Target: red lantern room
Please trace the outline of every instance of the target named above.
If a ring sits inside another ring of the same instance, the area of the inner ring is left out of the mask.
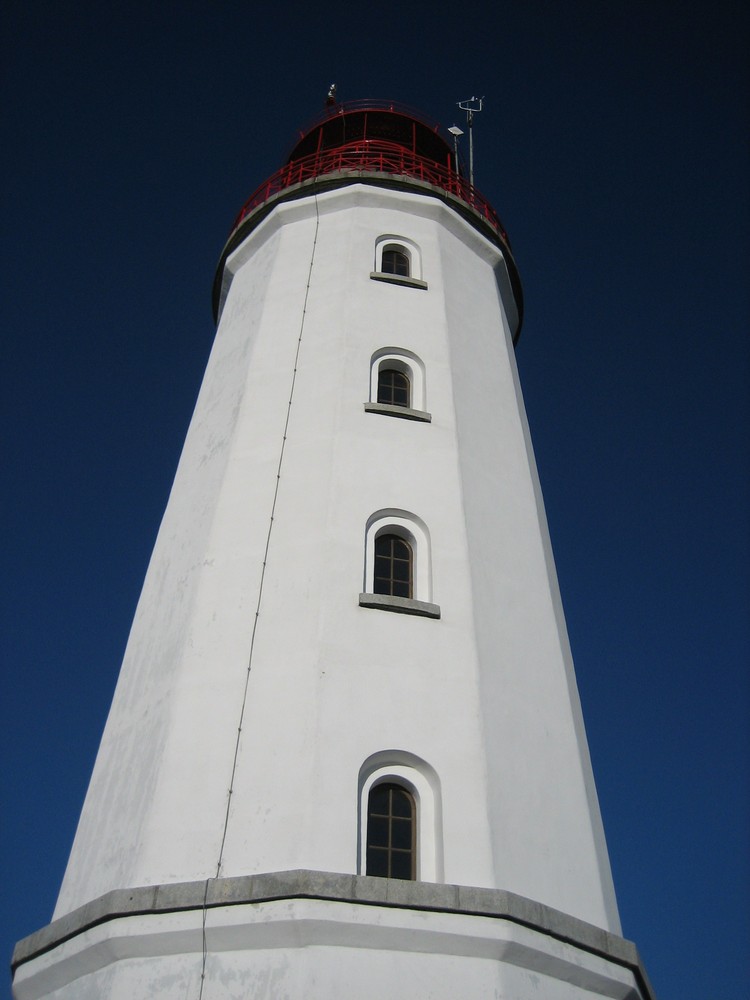
[[[493,207],[467,180],[448,139],[441,132],[441,127],[410,108],[392,101],[363,100],[330,105],[300,136],[284,165],[257,188],[243,206],[235,221],[220,260],[214,285],[214,313],[217,311],[224,262],[232,251],[278,202],[302,197],[347,184],[360,183],[400,188],[438,198],[448,204],[502,249],[507,263],[520,314],[522,310],[522,292],[508,237]]]

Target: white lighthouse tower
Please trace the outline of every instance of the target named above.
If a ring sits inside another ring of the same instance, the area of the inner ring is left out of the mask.
[[[635,947],[622,937],[545,517],[514,358],[522,311],[520,286],[508,239],[493,209],[463,178],[439,129],[405,108],[372,101],[333,106],[305,132],[286,163],[244,206],[220,260],[215,287],[217,334],[132,627],[122,668],[53,921],[18,945],[13,959],[16,1000],[230,1000],[381,1000],[652,998]]]

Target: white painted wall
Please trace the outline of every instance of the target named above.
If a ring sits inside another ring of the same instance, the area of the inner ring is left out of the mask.
[[[227,262],[234,275],[143,591],[56,912],[61,915],[112,888],[201,879],[215,875],[223,841],[221,875],[304,868],[355,873],[359,864],[357,823],[360,767],[373,754],[416,755],[438,776],[441,808],[436,830],[444,881],[509,889],[618,933],[619,923],[547,532],[508,329],[514,306],[498,296],[501,252],[437,199],[359,185],[277,206]],[[393,506],[421,517],[431,535],[432,597],[443,615],[438,621],[358,607],[369,515]],[[411,351],[424,362],[430,424],[366,412],[372,354],[387,345]],[[371,280],[376,240],[381,234],[399,234],[418,246],[427,290]],[[299,340],[299,353],[270,541],[265,552]],[[235,748],[249,661],[251,668],[235,768]],[[234,781],[226,831],[227,794]]]

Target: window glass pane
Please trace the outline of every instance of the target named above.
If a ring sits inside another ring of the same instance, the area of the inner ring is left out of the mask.
[[[378,536],[375,540],[375,551],[376,557],[382,556],[390,559],[391,547],[391,541],[395,536],[387,534],[383,534]]]
[[[402,560],[409,560],[411,555],[411,548],[405,540],[397,536],[390,536],[392,540],[392,551],[394,558]]]
[[[378,387],[377,402],[394,405],[409,406],[410,384],[408,376],[403,372],[393,369],[380,369],[378,373]]]
[[[392,397],[392,404],[407,407],[409,403],[408,392],[407,388],[403,386],[394,386]]]
[[[412,857],[411,852],[393,852],[391,856],[391,868],[390,877],[394,878],[407,880],[412,879]]]
[[[390,577],[390,569],[391,561],[389,556],[381,555],[376,555],[375,560],[375,575],[379,577]]]
[[[405,252],[395,249],[383,249],[381,267],[383,273],[388,273],[408,277],[409,275],[409,257]]]
[[[366,873],[370,875],[384,877],[388,877],[388,851],[379,849],[367,848]]]
[[[408,598],[412,598],[412,572],[413,558],[411,545],[399,536],[386,534],[376,538],[374,547],[375,553],[373,572],[373,593]]]
[[[407,375],[403,372],[393,370],[393,383],[394,397],[395,397],[408,391],[409,381]]]
[[[389,803],[390,797],[389,790],[390,786],[386,784],[377,786],[370,791],[369,798],[369,810],[370,814],[375,813],[381,815],[388,815],[389,811]]]
[[[404,560],[394,560],[393,567],[393,573],[394,581],[404,582],[408,583],[410,575],[410,566],[408,561]]]
[[[394,818],[392,822],[391,837],[391,847],[400,849],[411,850],[412,844],[412,824],[411,819],[402,819]]]
[[[387,847],[388,843],[389,821],[387,817],[371,816],[368,825],[368,846],[381,847]]]
[[[394,816],[412,818],[413,804],[412,796],[404,789],[397,786],[392,786],[392,792],[391,811]]]
[[[405,879],[413,879],[414,857],[413,845],[414,825],[414,801],[410,793],[403,787],[392,783],[386,783],[371,789],[368,800],[366,870],[368,875],[374,875]]]

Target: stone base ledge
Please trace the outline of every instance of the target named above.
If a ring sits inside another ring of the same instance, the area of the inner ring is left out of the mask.
[[[426,411],[413,409],[408,407],[392,404],[373,402],[364,402],[364,412],[381,414],[414,421],[431,422],[432,418],[430,413]]]
[[[182,932],[199,934],[202,912],[222,909],[216,933],[240,922],[244,927],[267,925],[261,936],[270,934],[269,925],[298,922],[295,940],[306,925],[310,944],[320,943],[321,928],[326,928],[323,943],[362,948],[355,928],[367,928],[367,948],[394,948],[402,950],[442,953],[444,947],[428,943],[428,936],[440,937],[450,950],[450,942],[474,941],[466,954],[503,959],[510,942],[528,956],[528,968],[534,968],[534,955],[544,954],[547,966],[552,961],[601,979],[607,969],[620,969],[613,980],[627,979],[634,987],[602,995],[655,1000],[634,944],[582,920],[504,890],[397,880],[305,870],[297,870],[114,890],[75,910],[19,942],[12,958],[18,980],[35,979],[34,966],[46,966],[45,979],[56,959],[51,952],[68,942],[60,954],[61,960],[71,948],[91,948],[110,922],[119,922],[108,934],[121,938],[123,918],[144,918],[183,913],[188,921]],[[443,915],[432,924],[402,911],[424,911]],[[272,906],[280,900],[288,903],[283,917]],[[377,942],[391,924],[391,932],[380,946]],[[379,908],[380,915],[366,916],[371,907]],[[580,957],[571,962],[569,957],[571,946]],[[352,905],[345,911],[334,905],[343,903]],[[466,917],[460,931],[455,919]],[[315,904],[295,904],[301,900],[319,901]]]
[[[401,614],[405,614],[437,619],[441,619],[441,610],[439,605],[409,598],[405,598],[382,594],[360,593],[359,598],[359,607],[377,609]]]

